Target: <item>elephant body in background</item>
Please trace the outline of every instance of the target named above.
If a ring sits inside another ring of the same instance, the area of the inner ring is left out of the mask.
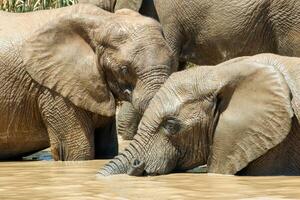
[[[0,103],[0,159],[10,159],[20,157],[50,146],[54,160],[80,160],[111,156],[117,154],[117,142],[113,125],[114,121],[116,100],[131,100],[136,110],[143,111],[152,97],[160,86],[172,71],[172,60],[171,51],[163,37],[160,25],[154,20],[142,16],[131,10],[121,10],[114,14],[105,11],[95,6],[82,4],[69,7],[51,10],[20,14],[0,12]]]
[[[261,54],[250,57],[242,57],[233,59],[215,66],[200,66],[180,72],[173,73],[152,99],[140,122],[137,135],[125,151],[105,166],[99,173],[103,175],[126,173],[133,175],[150,175],[165,174],[175,171],[182,171],[191,169],[197,166],[207,164],[209,173],[248,175],[300,175],[300,128],[299,124],[300,116],[300,83],[299,79],[300,65],[300,59],[295,57],[287,57],[271,54]]]
[[[300,39],[300,2],[291,0],[284,1],[280,0],[268,1],[270,0],[235,0],[231,1],[207,0],[135,0],[131,1],[119,0],[98,0],[107,4],[115,5],[109,9],[111,11],[126,8],[141,12],[147,16],[151,16],[158,19],[163,27],[165,37],[178,58],[183,62],[189,61],[200,65],[217,64],[236,57],[253,55],[260,53],[274,53],[289,56],[300,56],[299,37]]]

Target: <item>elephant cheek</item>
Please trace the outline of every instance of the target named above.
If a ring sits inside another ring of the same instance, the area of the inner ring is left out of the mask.
[[[154,147],[152,151],[150,156],[146,162],[147,164],[145,170],[147,175],[158,175],[167,174],[173,171],[176,167],[179,156],[179,154],[175,148],[172,145],[164,144],[159,147]]]
[[[131,165],[128,171],[127,172],[128,175],[133,176],[141,176],[145,174],[145,163],[140,161],[137,159],[135,159]]]
[[[151,176],[161,175],[168,174],[175,170],[176,168],[176,159],[172,159],[160,158],[162,159],[158,159],[154,164],[148,166],[144,171],[144,174]]]
[[[203,125],[206,123],[200,123],[202,124],[197,124],[192,130],[182,134],[185,135],[185,140],[182,142],[180,147],[181,151],[181,155],[178,161],[176,170],[181,171],[185,171],[193,168],[198,166],[207,164],[210,148],[209,150],[210,144],[210,134],[208,134],[208,125]]]

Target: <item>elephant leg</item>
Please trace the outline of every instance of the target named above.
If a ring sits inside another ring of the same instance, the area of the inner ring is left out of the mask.
[[[116,130],[116,124],[114,119],[113,121],[104,127],[100,128],[96,128],[94,136],[95,140],[95,158],[98,159],[110,159],[117,155],[118,153],[118,140]]]
[[[54,160],[86,160],[94,158],[94,126],[89,113],[75,106],[67,100],[66,100],[59,96],[49,97],[50,95],[41,98],[39,104],[42,115],[43,120],[47,129],[50,141],[50,146],[52,154]]]

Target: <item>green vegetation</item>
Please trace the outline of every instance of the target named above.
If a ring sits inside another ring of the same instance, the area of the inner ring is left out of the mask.
[[[2,10],[12,12],[26,12],[40,10],[56,8],[72,5],[76,3],[77,3],[78,0],[0,0],[0,10]]]

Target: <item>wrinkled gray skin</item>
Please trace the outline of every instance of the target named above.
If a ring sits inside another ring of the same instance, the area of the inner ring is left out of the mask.
[[[117,153],[116,137],[113,125],[116,100],[131,100],[136,110],[143,112],[147,106],[149,101],[172,71],[171,66],[172,62],[171,51],[163,37],[160,25],[154,20],[142,16],[131,10],[121,10],[114,14],[103,10],[95,6],[82,4],[59,9],[22,14],[0,12],[0,27],[5,27],[0,29],[0,117],[0,159],[9,159],[23,156],[50,146],[55,160],[78,160],[91,159],[99,155],[105,157],[105,150],[111,156]]]
[[[125,140],[132,140],[137,131],[138,125],[141,118],[141,115],[136,111],[131,103],[126,101],[122,101],[118,106],[118,110],[116,116],[116,121],[117,133]]]
[[[110,11],[127,8],[138,11],[148,16],[152,16],[157,12],[159,20],[163,27],[164,33],[167,40],[173,50],[182,62],[190,61],[196,64],[203,65],[217,64],[236,57],[252,55],[265,52],[273,53],[290,56],[300,56],[300,44],[298,40],[300,33],[300,2],[291,0],[281,1],[283,0],[242,0],[223,1],[215,0],[134,0],[130,1],[124,0],[98,0],[105,4],[110,4],[108,2],[113,1],[110,5],[114,5],[114,9],[110,8]]]
[[[284,57],[272,54],[261,54],[256,56],[237,58],[215,66],[203,66],[189,69],[181,72],[173,73],[152,99],[140,122],[138,133],[125,151],[107,164],[99,173],[105,176],[115,174],[127,173],[134,176],[167,174],[173,171],[181,171],[191,169],[197,166],[207,164],[209,173],[250,175],[300,175],[300,128],[299,124],[300,114],[300,59],[295,57]]]
[[[113,0],[115,5],[110,11],[117,10],[121,8],[129,8],[138,11],[144,15],[153,17],[159,20],[163,27],[164,34],[174,53],[180,62],[179,69],[184,69],[186,61],[201,65],[214,65],[236,57],[253,55],[266,52],[289,56],[300,57],[300,44],[299,40],[300,36],[300,1],[286,0],[227,0],[223,1],[217,0],[135,0],[131,1],[125,0]],[[109,2],[110,0],[99,0]]]

